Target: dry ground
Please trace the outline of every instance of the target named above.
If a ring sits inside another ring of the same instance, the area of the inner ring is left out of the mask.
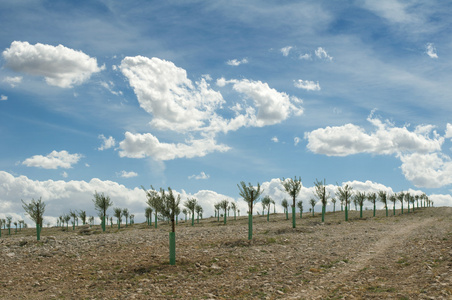
[[[229,219],[226,226],[212,218],[203,220],[194,226],[181,222],[176,228],[177,248],[177,266],[168,265],[168,224],[159,224],[158,230],[140,223],[120,230],[109,228],[106,233],[100,233],[98,226],[92,235],[80,235],[77,230],[64,231],[59,228],[43,228],[41,241],[37,242],[32,228],[8,237],[3,229],[0,241],[0,299],[9,299],[235,299],[452,299],[452,207],[421,209],[401,215],[386,217],[384,211],[378,211],[374,218],[371,211],[365,211],[364,219],[360,220],[356,211],[351,212],[350,221],[345,223],[343,212],[328,213],[323,225],[319,215],[313,217],[306,213],[301,221],[297,215],[297,228],[293,230],[283,214],[271,215],[269,223],[264,216],[254,217],[254,238],[250,243],[247,239],[247,218]]]

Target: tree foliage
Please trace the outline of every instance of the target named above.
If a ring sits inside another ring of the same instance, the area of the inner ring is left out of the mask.
[[[34,222],[41,227],[42,227],[43,219],[43,215],[45,211],[46,204],[45,204],[40,197],[37,201],[32,198],[31,202],[27,203],[23,200],[21,200],[23,204],[22,207],[23,207],[25,211]]]

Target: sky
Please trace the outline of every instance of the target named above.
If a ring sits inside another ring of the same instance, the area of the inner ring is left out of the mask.
[[[452,72],[452,3],[445,1],[233,1],[47,1],[0,1],[0,196],[0,219],[8,216],[31,223],[20,203],[41,198],[46,204],[45,221],[54,225],[57,217],[75,210],[86,210],[88,215],[96,215],[92,199],[96,191],[109,196],[116,207],[129,208],[137,223],[143,221],[146,198],[141,187],[171,188],[181,195],[182,202],[194,196],[203,207],[205,216],[213,215],[213,204],[221,200],[235,201],[242,212],[246,212],[246,205],[239,195],[238,182],[261,184],[264,193],[275,199],[279,212],[281,199],[291,199],[284,191],[280,179],[301,177],[303,188],[298,197],[307,211],[316,179],[325,180],[332,198],[337,187],[348,184],[358,191],[374,191],[426,193],[437,206],[452,206],[452,122],[451,118]]]

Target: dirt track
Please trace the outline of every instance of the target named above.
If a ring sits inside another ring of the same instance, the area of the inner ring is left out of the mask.
[[[173,298],[188,299],[365,299],[452,299],[452,208],[427,208],[417,210],[413,213],[386,217],[384,211],[378,211],[375,219],[370,211],[365,211],[364,219],[359,221],[357,212],[351,212],[349,223],[344,221],[342,212],[326,214],[325,224],[320,223],[320,216],[304,215],[301,221],[297,215],[297,228],[293,230],[284,215],[271,215],[268,224],[263,216],[254,218],[254,238],[252,242],[247,241],[246,218],[229,218],[226,226],[212,218],[204,220],[192,227],[184,223],[177,225],[177,266],[168,265],[168,226],[163,224],[157,229],[138,224],[119,231],[109,228],[107,233],[81,235],[70,228],[68,232],[53,228],[44,228],[41,242],[36,242],[31,228],[8,238],[3,230],[0,240],[0,260],[2,267],[0,282],[0,299],[7,299],[169,299]]]

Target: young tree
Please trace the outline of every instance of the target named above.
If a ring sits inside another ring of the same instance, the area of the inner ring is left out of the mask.
[[[231,202],[230,206],[233,211],[234,215],[234,220],[236,220],[236,216],[237,208],[235,201],[231,201]]]
[[[266,195],[262,200],[261,202],[263,207],[263,215],[266,207],[267,209],[267,222],[269,222],[269,214],[271,201],[271,197],[268,195]]]
[[[241,181],[240,185],[238,184],[239,191],[239,195],[244,199],[244,201],[248,203],[248,211],[249,215],[248,218],[248,239],[251,240],[252,238],[252,220],[253,208],[254,204],[259,198],[262,192],[259,184],[258,182],[257,187],[252,186],[250,182],[247,187],[244,181]]]
[[[75,230],[75,219],[77,218],[77,214],[76,211],[74,211],[70,210],[69,214],[71,217],[72,219],[73,217],[72,225],[73,223],[73,230]]]
[[[35,222],[36,226],[37,234],[37,240],[40,240],[40,236],[43,220],[43,215],[45,211],[45,208],[46,204],[39,198],[36,202],[33,198],[30,203],[27,203],[22,200],[21,200],[23,204],[22,206],[31,219]]]
[[[130,225],[133,225],[134,223],[134,219],[135,215],[134,214],[130,214],[129,221],[130,221]]]
[[[216,213],[217,218],[217,222],[219,222],[220,212],[221,205],[219,201],[218,203],[214,204],[214,206]]]
[[[388,214],[387,197],[387,193],[384,191],[380,191],[378,192],[379,200],[382,204],[383,203],[386,210],[386,215],[388,218]]]
[[[15,234],[17,234],[17,223],[18,225],[17,221],[14,221],[13,223],[15,226]]]
[[[185,216],[185,222],[187,222],[187,216],[188,212],[187,209],[183,208],[185,209],[182,209],[182,212]]]
[[[162,201],[163,201],[162,195],[158,195],[160,194],[154,189],[152,185],[151,186],[151,190],[146,190],[142,185],[142,189],[145,191],[147,198],[147,204],[154,210],[155,218],[155,223],[154,221],[155,228],[157,228],[158,220],[157,222],[158,216],[158,214],[162,205]]]
[[[151,226],[152,222],[152,208],[149,206],[145,208],[145,214],[147,225]]]
[[[284,198],[281,202],[282,207],[284,208],[284,212],[286,216],[286,220],[290,219],[288,217],[288,207],[289,205],[287,200],[285,199]]]
[[[102,229],[105,233],[106,227],[106,213],[107,209],[113,205],[113,203],[110,198],[109,196],[105,196],[104,193],[100,194],[98,194],[96,190],[95,192],[93,201],[94,203],[96,211],[97,210],[102,221],[101,224]]]
[[[11,227],[12,217],[10,216],[5,217],[7,218],[8,234],[9,235],[11,235]]]
[[[347,184],[343,187],[338,186],[339,197],[342,203],[343,202],[344,202],[345,210],[345,221],[348,221],[348,206],[350,198],[353,196],[353,188]]]
[[[366,201],[366,196],[365,192],[360,192],[358,191],[355,196],[356,201],[360,208],[360,216],[361,220],[363,216],[363,206],[365,199]]]
[[[122,211],[122,216],[126,217],[125,218],[126,226],[127,227],[129,215],[129,210],[126,208],[125,207]]]
[[[332,198],[331,202],[333,203],[333,213],[335,213],[335,206],[337,201],[336,198]]]
[[[70,214],[65,214],[64,217],[64,219],[66,223],[66,229],[68,232],[68,224],[71,218]]]
[[[397,200],[400,201],[401,205],[401,214],[403,214],[403,203],[405,195],[403,191],[402,191],[396,194],[396,196]]]
[[[226,224],[227,220],[227,216],[226,212],[229,205],[228,199],[227,201],[226,199],[221,201],[220,202],[220,208],[223,209],[224,213],[224,224]]]
[[[411,196],[410,193],[406,192],[408,193],[405,193],[405,195],[404,199],[408,206],[408,213],[410,213],[410,200]]]
[[[415,209],[415,196],[411,195],[410,196],[409,202],[412,204],[412,210],[414,213]]]
[[[315,196],[321,201],[322,205],[322,222],[324,222],[324,218],[326,210],[327,201],[330,195],[326,191],[326,185],[325,178],[323,182],[316,179],[316,182],[314,182],[315,186]]]
[[[194,226],[194,213],[197,202],[198,201],[194,198],[191,198],[184,202],[184,206],[191,212],[192,216],[192,226]]]
[[[171,231],[169,235],[170,265],[175,265],[176,261],[176,249],[175,226],[175,217],[178,207],[180,203],[180,194],[176,198],[169,186],[167,194],[163,189],[160,189],[160,194],[162,199],[161,212],[162,216],[171,221]]]
[[[395,217],[396,211],[395,207],[397,200],[397,199],[395,195],[396,194],[393,194],[389,196],[389,200],[393,203],[393,214]]]
[[[114,215],[117,219],[118,229],[120,229],[120,227],[122,216],[122,212],[123,212],[121,208],[114,208]]]
[[[373,205],[373,215],[375,218],[376,210],[376,201],[377,197],[376,193],[368,193],[367,197],[368,201],[370,201]]]
[[[302,185],[301,181],[301,177],[297,178],[295,175],[294,179],[289,178],[287,179],[283,179],[281,182],[285,190],[292,198],[292,227],[296,229],[296,219],[295,215],[296,203],[296,198],[298,195],[301,189]]]
[[[303,203],[300,199],[297,203],[297,207],[299,208],[300,214],[300,220],[302,217],[303,207]]]
[[[203,210],[204,209],[200,206],[202,205],[196,204],[195,207],[195,211],[197,214],[197,222],[199,225],[199,217],[200,215]]]
[[[311,198],[310,200],[310,204],[312,208],[312,216],[314,216],[314,208],[316,204],[316,203],[315,199]]]

